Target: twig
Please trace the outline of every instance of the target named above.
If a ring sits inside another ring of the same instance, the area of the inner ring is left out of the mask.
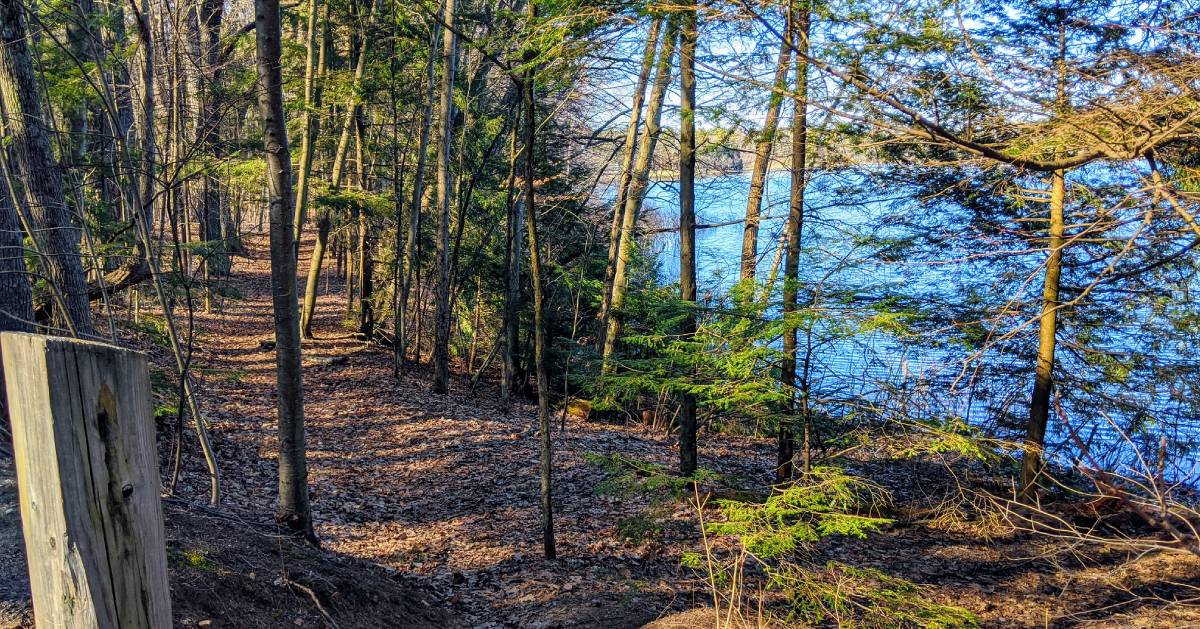
[[[282,572],[281,579],[284,585],[298,590],[308,595],[313,602],[319,612],[331,627],[338,629],[338,625],[320,601],[316,593],[310,588],[299,582],[290,579],[286,570]]]

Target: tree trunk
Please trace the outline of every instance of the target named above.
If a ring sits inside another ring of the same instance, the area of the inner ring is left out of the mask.
[[[432,392],[444,394],[448,392],[449,384],[450,290],[449,250],[452,188],[450,165],[453,131],[453,88],[456,71],[457,37],[452,28],[455,22],[455,0],[446,0],[442,21],[451,26],[443,31],[441,99],[439,106],[439,135],[437,184],[438,198],[438,222],[436,238],[436,283],[435,342],[433,350],[433,373]]]
[[[142,162],[139,185],[142,204],[141,210],[144,224],[148,226],[153,225],[153,206],[155,198],[154,192],[157,173],[157,145],[155,137],[154,58],[154,48],[150,28],[149,12],[150,8],[149,0],[142,0],[140,10],[135,15],[140,43],[142,65],[141,72],[141,105],[135,109],[135,114],[139,116],[142,135]],[[148,250],[146,255],[153,255]]]
[[[478,344],[480,333],[480,325],[482,293],[482,278],[478,273],[476,276],[476,288],[472,311],[471,332],[471,339],[468,353],[467,368],[468,375],[473,374],[478,348]]]
[[[598,317],[600,321],[606,322],[611,304],[612,289],[615,273],[626,199],[632,175],[632,167],[637,154],[636,147],[645,92],[654,63],[659,36],[663,20],[662,16],[655,16],[648,31],[643,56],[642,65],[631,107],[631,117],[625,137],[625,152],[619,174],[617,194],[613,206],[613,214],[610,230],[608,258],[605,274],[605,280],[601,306]]]
[[[1049,255],[1046,265],[1041,312],[1039,323],[1038,352],[1034,384],[1030,406],[1030,415],[1024,447],[1021,477],[1021,500],[1029,501],[1035,498],[1037,485],[1043,466],[1042,455],[1052,396],[1058,310],[1060,306],[1059,297],[1065,229],[1064,209],[1065,203],[1065,171],[1057,170],[1052,173],[1050,202]]]
[[[671,80],[672,58],[674,53],[679,24],[675,16],[669,19],[657,66],[655,80],[647,110],[646,124],[641,136],[637,159],[631,179],[623,213],[610,305],[604,325],[605,333],[602,349],[602,372],[609,373],[612,368],[612,358],[621,329],[621,313],[628,281],[627,268],[631,261],[636,238],[635,231],[641,207],[649,181],[649,175],[660,130],[662,103]]]
[[[118,168],[118,151],[120,146],[124,146],[132,115],[127,64],[116,64],[120,66],[102,70],[100,75],[108,107],[114,107],[115,111],[106,109],[106,105],[101,105],[96,126],[97,130],[93,152],[98,155],[101,165],[98,180],[98,197],[104,206],[112,208],[115,217],[121,220],[132,222],[135,217],[126,215],[126,206],[119,201],[123,191],[119,189]],[[101,4],[101,15],[108,23],[110,27],[101,29],[101,46],[107,49],[114,49],[117,44],[126,44],[123,3],[106,1]]]
[[[0,331],[34,332],[33,322],[34,318],[31,287],[25,263],[22,232],[13,194],[4,177],[0,176]],[[7,426],[7,401],[5,395],[3,373],[0,369],[0,426]]]
[[[1059,297],[1065,229],[1066,171],[1061,169],[1052,172],[1049,211],[1049,251],[1044,278],[1043,295],[1039,329],[1038,357],[1035,369],[1035,380],[1030,403],[1030,416],[1023,451],[1020,491],[1021,501],[1029,502],[1036,500],[1038,482],[1043,470],[1043,452],[1054,384],[1054,367],[1058,311],[1060,307]],[[1056,107],[1060,113],[1067,113],[1070,108],[1067,91],[1067,78],[1066,61],[1067,55],[1066,12],[1059,12]],[[1157,180],[1158,174],[1156,170],[1153,175]]]
[[[393,165],[394,171],[393,188],[395,203],[396,222],[394,242],[394,256],[392,291],[393,303],[393,376],[398,378],[404,358],[402,352],[404,346],[401,339],[404,332],[405,308],[400,301],[400,289],[404,270],[401,261],[403,227],[404,181],[408,166],[407,143],[402,150],[398,137],[393,139],[394,144],[393,155]],[[393,80],[392,84],[393,110],[393,129],[399,129],[399,104],[395,80],[397,65],[393,60]]]
[[[109,176],[105,180],[105,191],[102,196],[107,200],[115,199],[120,193],[121,182],[118,176],[118,153],[121,146],[126,146],[128,137],[134,118],[131,84],[128,64],[116,64],[111,79],[114,85],[113,98],[116,109],[116,121],[111,121],[106,117],[104,121],[110,125],[104,138],[106,151],[106,164]],[[126,17],[123,2],[114,0],[109,6],[110,13],[107,17],[112,28],[111,39],[113,46],[127,44]],[[137,218],[126,213],[126,206],[122,205],[122,219],[134,225]],[[146,223],[148,231],[151,223]]]
[[[507,183],[505,269],[505,298],[503,328],[504,345],[500,391],[502,408],[508,409],[514,389],[517,368],[515,359],[519,336],[519,316],[521,296],[520,281],[520,264],[522,249],[522,230],[524,201],[515,195],[518,139],[521,130],[520,113],[514,122],[510,146],[510,166]]]
[[[310,268],[307,276],[303,307],[300,318],[300,329],[304,339],[312,339],[312,317],[315,310],[315,305],[320,274],[320,263],[316,261],[323,258],[327,248],[332,219],[328,212],[322,212],[317,215],[316,224],[317,232],[311,256]]]
[[[544,554],[547,559],[555,559],[556,553],[553,526],[551,429],[549,411],[549,385],[547,369],[545,364],[546,338],[544,315],[544,293],[541,255],[537,229],[537,219],[533,181],[535,174],[534,144],[536,139],[536,112],[534,71],[532,66],[523,77],[524,125],[524,171],[523,183],[526,206],[526,222],[530,256],[530,272],[533,296],[534,340],[534,358],[537,386],[539,431],[540,435],[540,466],[541,518]],[[533,2],[527,2],[527,14],[531,22],[536,19],[536,8]],[[536,57],[536,52],[528,48],[525,55],[525,63],[531,63]]]
[[[317,286],[319,281],[324,255],[328,248],[328,238],[332,224],[332,217],[329,208],[321,208],[317,216],[317,238],[312,252],[300,322],[301,333],[305,339],[312,339],[312,320],[315,311]],[[356,113],[361,105],[361,97],[359,93],[365,72],[367,51],[368,47],[365,42],[360,46],[354,77],[353,94],[347,105],[333,161],[330,186],[333,191],[340,190],[345,171],[345,164],[355,120]],[[371,22],[369,18],[368,29]]]
[[[318,122],[313,113],[320,110],[322,90],[319,84],[323,72],[326,52],[324,36],[318,50],[317,35],[319,0],[308,0],[307,6],[306,59],[304,86],[303,117],[303,129],[301,137],[301,147],[294,214],[294,242],[299,243],[305,217],[309,188],[309,178],[311,174]],[[329,22],[328,11],[324,23],[324,30],[328,34]]]
[[[781,45],[776,72],[765,121],[755,148],[755,159],[752,170],[751,181],[746,209],[741,258],[740,281],[744,283],[748,282],[753,286],[757,263],[757,246],[760,223],[760,213],[769,166],[778,126],[779,114],[784,97],[790,61],[791,47],[785,40]],[[751,289],[748,294],[752,300],[755,294]]]
[[[70,209],[65,202],[61,169],[52,152],[40,97],[41,92],[32,66],[24,4],[16,0],[0,0],[0,103],[3,107],[6,141],[14,158],[15,171],[9,185],[19,183],[22,189],[15,198],[24,203],[32,219],[33,237],[39,242],[53,290],[58,293],[53,323],[83,338],[93,333],[86,279],[81,265],[78,228],[72,225]]]
[[[103,67],[103,63],[96,53],[97,39],[91,23],[96,17],[94,3],[90,0],[75,0],[75,14],[67,20],[66,33],[71,54],[81,63],[96,63],[98,67]],[[64,112],[69,133],[68,148],[70,167],[83,168],[89,148],[89,107],[86,99],[81,99],[69,110]]]
[[[799,263],[804,216],[804,190],[806,183],[807,115],[807,61],[810,14],[807,2],[792,8],[793,14],[789,28],[796,51],[796,90],[793,97],[794,111],[792,130],[791,187],[789,201],[789,216],[786,227],[787,239],[784,265],[783,316],[786,321],[797,309],[799,282]],[[792,478],[795,449],[793,426],[796,407],[795,392],[797,381],[797,329],[789,324],[784,331],[781,383],[788,400],[778,430],[777,465],[776,476],[778,482],[786,482]]]
[[[393,377],[399,377],[401,362],[399,337],[403,328],[404,310],[400,307],[399,296],[402,269],[401,260],[403,226],[404,184],[408,162],[408,142],[401,143],[400,138],[401,118],[398,85],[398,77],[400,66],[396,55],[399,30],[396,5],[393,3],[389,5],[389,19],[391,26],[391,37],[389,55],[389,97],[392,115],[391,126],[392,187],[395,217],[395,228],[393,240],[393,254],[391,302],[393,314]]]
[[[356,205],[351,205],[351,214],[349,225],[354,230],[347,234],[347,241],[351,246],[352,252],[346,286],[346,308],[345,317],[348,322],[354,317],[359,300],[362,296],[362,278],[366,254],[363,245],[367,237],[364,230],[367,224],[366,207],[360,208]],[[364,143],[365,139],[363,131],[362,111],[360,107],[356,112],[354,127],[355,160],[356,170],[355,187],[360,192],[366,192],[366,177],[364,155]]]
[[[198,122],[197,133],[200,146],[215,158],[219,157],[219,134],[222,106],[218,99],[220,93],[221,29],[224,13],[223,0],[203,0],[199,6],[201,46],[204,59],[203,74],[199,88],[202,92],[201,117]],[[209,249],[205,260],[207,274],[211,279],[228,275],[230,265],[229,250],[222,233],[221,218],[221,182],[215,174],[207,173],[202,182],[202,203],[201,238],[206,242]],[[205,286],[206,301],[211,299],[212,286]]]
[[[680,52],[681,112],[679,180],[680,277],[681,299],[688,310],[680,325],[680,336],[685,342],[694,340],[697,327],[695,304],[697,298],[695,203],[695,163],[696,159],[695,116],[695,58],[697,31],[697,13],[694,7],[684,11]],[[696,399],[693,394],[685,392],[680,397],[679,425],[680,429],[680,474],[686,476],[695,474],[697,466],[697,444]]]
[[[406,241],[404,246],[403,271],[398,309],[401,319],[396,341],[399,360],[402,365],[407,359],[407,343],[408,335],[406,314],[417,260],[417,247],[419,237],[422,201],[425,191],[424,181],[429,140],[433,118],[433,103],[435,91],[435,72],[436,48],[431,40],[430,49],[425,68],[425,105],[420,129],[416,164],[414,174],[414,183]],[[434,29],[432,36],[435,42],[439,31]]]
[[[259,106],[264,128],[270,222],[271,279],[275,325],[279,432],[279,503],[277,517],[294,532],[313,543],[317,542],[313,528],[308,494],[299,325],[296,318],[297,308],[295,273],[296,262],[293,251],[291,164],[287,135],[280,64],[281,44],[279,0],[255,0]]]
[[[373,260],[371,254],[373,239],[369,214],[365,209],[360,212],[358,229],[359,233],[358,285],[359,301],[357,326],[359,333],[370,339],[374,333],[373,288]]]

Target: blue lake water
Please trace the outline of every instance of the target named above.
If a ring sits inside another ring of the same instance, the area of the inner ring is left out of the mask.
[[[801,337],[802,349],[808,339],[816,343],[812,356],[812,387],[831,413],[840,414],[861,403],[900,405],[912,417],[962,417],[1008,439],[1021,436],[1032,382],[1032,360],[1006,353],[976,355],[966,348],[942,343],[936,336],[896,338],[882,331]],[[903,199],[903,194],[865,184],[866,178],[852,173],[816,173],[807,186],[800,281],[811,291],[824,285],[876,294],[908,293],[959,298],[969,290],[1040,291],[1040,283],[1001,282],[992,277],[995,271],[976,263],[935,263],[928,260],[882,260],[872,254],[871,238],[896,233],[887,227],[889,215],[900,212],[935,212],[934,208]],[[1141,467],[1137,452],[1154,459],[1160,438],[1170,439],[1173,462],[1169,475],[1194,481],[1200,479],[1200,423],[1190,405],[1159,392],[1112,392],[1125,399],[1145,395],[1144,407],[1171,421],[1141,422],[1118,415],[1069,412],[1076,435],[1088,443],[1092,455],[1107,465]],[[700,299],[711,301],[723,295],[738,281],[743,224],[736,223],[697,230],[697,256]],[[697,223],[703,225],[742,219],[749,190],[749,175],[735,174],[697,181]],[[768,276],[775,260],[788,207],[789,173],[779,171],[769,176],[758,243],[760,283]],[[658,180],[647,193],[644,214],[653,224],[669,228],[678,225],[677,183]],[[678,233],[655,234],[647,252],[658,262],[658,279],[666,285],[678,281]],[[1065,460],[1077,451],[1075,437],[1054,417],[1046,441]],[[1036,329],[1030,326],[1014,337],[1014,344],[1031,354],[1036,345]],[[833,322],[840,307],[846,320],[862,317],[865,304],[830,304]],[[1045,253],[1035,252],[1007,260],[1008,265],[1023,262],[1035,269]],[[1132,444],[1119,435],[1128,431]]]

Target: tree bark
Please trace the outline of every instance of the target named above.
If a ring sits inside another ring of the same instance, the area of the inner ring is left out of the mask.
[[[146,226],[153,225],[153,210],[158,164],[154,122],[156,105],[154,94],[154,70],[155,60],[149,15],[150,5],[149,0],[142,0],[140,10],[134,13],[140,42],[141,62],[141,105],[134,110],[140,121],[142,146],[142,163],[139,181],[142,219]],[[152,255],[152,251],[147,251],[145,255]]]
[[[662,104],[671,79],[672,62],[679,25],[676,16],[669,19],[657,66],[655,80],[647,110],[646,125],[641,135],[639,149],[624,208],[609,310],[604,324],[605,332],[602,348],[602,372],[609,373],[612,368],[612,359],[621,328],[621,314],[628,282],[627,268],[632,259],[636,236],[635,231],[640,211],[649,180],[649,175],[660,130]]]
[[[24,259],[23,237],[15,203],[16,199],[9,187],[6,178],[0,176],[0,331],[34,332],[33,317],[32,291]],[[7,426],[7,402],[2,368],[0,371],[0,425]]]
[[[400,307],[399,294],[402,272],[401,257],[403,234],[404,179],[406,175],[408,154],[408,141],[402,144],[400,140],[401,119],[398,86],[398,75],[400,67],[396,54],[399,30],[396,5],[393,3],[389,5],[389,21],[391,25],[391,39],[389,47],[389,95],[392,117],[391,123],[392,185],[395,219],[395,228],[393,240],[392,287],[391,302],[393,313],[393,376],[398,378],[400,374],[401,361],[399,337],[403,328],[404,310]]]
[[[799,263],[804,216],[804,197],[806,178],[808,64],[810,12],[807,2],[793,3],[791,22],[789,28],[796,51],[796,90],[793,96],[794,114],[792,129],[792,148],[789,205],[789,216],[786,226],[787,239],[784,265],[783,316],[786,321],[798,309]],[[781,384],[788,399],[777,433],[777,481],[782,483],[792,479],[795,450],[793,425],[796,408],[795,400],[797,379],[797,329],[789,323],[785,328],[783,340],[783,358],[781,368]]]
[[[693,7],[683,12],[680,54],[681,110],[679,181],[680,277],[681,299],[688,313],[681,322],[680,336],[685,342],[694,340],[697,328],[696,313],[697,286],[696,267],[695,183],[696,142],[695,131],[696,98],[695,59],[697,32],[697,10]],[[689,476],[695,473],[697,468],[697,442],[696,399],[693,394],[685,392],[680,395],[679,427],[680,475]]]
[[[433,350],[433,371],[432,392],[446,394],[449,388],[449,346],[451,315],[450,308],[450,268],[449,251],[452,187],[450,166],[453,132],[453,88],[456,71],[457,37],[452,28],[455,22],[456,0],[446,0],[442,21],[451,26],[443,31],[442,61],[443,67],[439,108],[439,135],[437,184],[438,198],[438,222],[435,242],[436,250],[436,281],[435,342]]]
[[[294,236],[293,240],[298,246],[305,217],[317,129],[317,120],[313,113],[320,110],[322,90],[319,84],[323,73],[326,50],[324,36],[318,48],[316,32],[320,5],[319,0],[308,0],[307,7],[308,11],[306,41],[306,60],[304,84],[303,119],[303,131],[301,137],[300,161],[297,176],[297,187],[293,222]],[[327,14],[323,29],[328,33],[329,22]]]
[[[617,194],[613,206],[613,215],[610,228],[609,247],[602,301],[598,317],[600,321],[606,322],[611,304],[611,300],[626,199],[632,176],[632,167],[637,154],[637,145],[638,131],[640,127],[643,102],[651,71],[653,67],[663,20],[662,16],[655,16],[648,31],[643,56],[642,64],[631,107],[631,117],[625,137],[625,152],[619,174]]]
[[[358,224],[358,293],[357,326],[359,333],[369,339],[374,333],[373,289],[373,259],[371,254],[373,247],[373,237],[370,213],[365,207],[359,211]],[[359,154],[359,188],[365,192],[368,186],[362,143],[365,139],[364,122],[360,117],[358,122]]]
[[[5,178],[0,176],[0,331],[9,331],[32,332],[34,318],[31,288],[24,257],[23,236],[15,203],[16,199]]]
[[[280,63],[281,43],[279,0],[255,0],[259,107],[263,122],[269,199],[271,275],[276,344],[279,435],[279,501],[277,517],[295,533],[315,544],[317,540],[313,527],[308,492],[299,325],[296,318],[297,306],[291,204],[292,200],[291,165],[286,126]]]
[[[417,250],[420,228],[422,199],[425,193],[424,181],[429,140],[432,128],[435,87],[436,48],[433,44],[438,35],[438,30],[434,29],[425,69],[425,105],[420,129],[407,235],[404,248],[403,269],[398,310],[401,321],[397,334],[397,351],[400,363],[404,364],[407,360],[407,348],[408,330],[406,314],[416,266],[418,265]]]
[[[526,206],[526,222],[530,256],[530,270],[533,298],[534,332],[534,360],[537,385],[539,430],[540,434],[540,467],[541,519],[544,555],[548,559],[555,559],[556,553],[553,525],[551,428],[549,413],[549,385],[547,368],[545,364],[546,338],[544,315],[544,293],[541,255],[537,229],[537,219],[534,188],[536,124],[535,78],[534,70],[531,66],[523,77],[524,125],[524,172],[523,183]],[[536,18],[536,5],[532,2],[527,2],[527,15],[532,23]],[[527,48],[524,61],[529,65],[536,57],[536,51]]]
[[[1021,500],[1030,501],[1035,497],[1037,484],[1043,468],[1043,450],[1053,389],[1057,320],[1057,316],[1060,305],[1059,297],[1065,229],[1064,209],[1065,203],[1065,170],[1053,171],[1051,179],[1049,239],[1049,254],[1045,269],[1041,314],[1039,322],[1038,351],[1034,385],[1030,405],[1030,415],[1024,444],[1021,477]]]
[[[510,166],[507,183],[505,269],[505,298],[503,328],[504,345],[500,391],[502,407],[508,409],[514,390],[517,367],[515,358],[519,339],[519,316],[521,296],[520,281],[520,262],[522,250],[522,231],[524,200],[515,196],[518,139],[522,128],[518,113],[518,120],[514,121],[510,147]]]
[[[781,45],[772,91],[764,124],[755,148],[755,160],[753,166],[745,216],[741,258],[740,281],[744,283],[749,280],[752,287],[756,273],[757,261],[757,247],[761,207],[766,185],[766,180],[777,130],[780,110],[784,97],[790,61],[791,47],[785,40]],[[752,289],[748,294],[752,300],[754,296]]]
[[[221,72],[221,29],[224,13],[223,0],[201,0],[199,7],[201,45],[204,65],[200,88],[202,93],[201,114],[197,129],[199,144],[215,158],[219,157],[219,131],[221,120],[221,105],[219,101]],[[230,265],[228,244],[225,240],[221,223],[221,181],[216,175],[207,172],[202,181],[202,205],[201,238],[208,243],[209,250],[205,259],[206,269],[210,278],[220,277],[228,274]],[[212,286],[205,286],[206,295],[211,295]]]
[[[102,61],[96,53],[98,42],[91,23],[96,16],[93,0],[75,0],[75,14],[67,19],[66,34],[71,53],[78,61],[96,63],[98,67],[102,67]],[[82,168],[88,154],[89,144],[89,106],[86,99],[79,98],[73,107],[64,112],[69,134],[68,147],[70,166],[77,168]]]
[[[16,0],[0,0],[0,104],[3,108],[4,126],[15,168],[13,185],[19,181],[21,189],[15,198],[25,205],[32,220],[33,236],[39,243],[50,280],[61,297],[54,314],[54,324],[81,337],[91,336],[93,331],[86,280],[81,263],[78,228],[72,224],[70,208],[65,202],[61,168],[52,151],[38,84],[32,64],[24,4]]]
[[[306,339],[312,339],[312,321],[315,311],[317,290],[324,256],[328,248],[328,238],[332,225],[332,216],[329,208],[321,208],[316,217],[317,234],[310,260],[310,267],[307,277],[305,294],[300,321],[301,335]],[[353,94],[347,105],[333,161],[330,186],[333,191],[340,190],[344,177],[346,157],[348,153],[356,115],[361,104],[360,91],[365,73],[366,60],[368,47],[365,40],[360,47],[354,75]],[[368,18],[368,29],[372,20]]]

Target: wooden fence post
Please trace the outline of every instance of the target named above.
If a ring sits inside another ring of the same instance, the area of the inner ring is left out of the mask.
[[[172,626],[155,439],[147,366],[144,354],[105,344],[29,334],[7,332],[0,335],[0,345],[9,404],[23,528],[35,617],[39,628],[160,629]]]

